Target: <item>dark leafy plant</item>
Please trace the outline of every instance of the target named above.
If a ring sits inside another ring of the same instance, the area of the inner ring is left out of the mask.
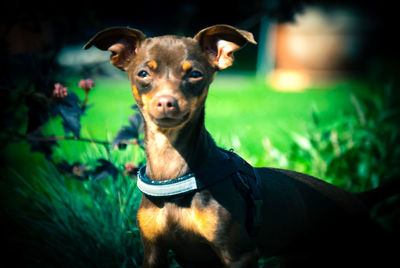
[[[41,103],[40,113],[28,114],[28,132],[24,135],[19,133],[9,132],[15,138],[27,141],[31,146],[31,152],[41,152],[48,160],[53,161],[53,147],[58,145],[58,140],[65,140],[95,143],[102,145],[110,155],[111,148],[125,149],[128,144],[139,145],[143,150],[143,140],[139,137],[143,127],[142,117],[135,104],[132,108],[135,112],[129,118],[129,126],[125,126],[120,129],[111,142],[107,141],[102,141],[80,137],[81,123],[81,118],[89,108],[88,104],[89,92],[94,88],[95,84],[93,80],[88,78],[79,80],[78,86],[85,92],[84,100],[80,100],[78,96],[59,83],[55,83],[50,97],[40,92],[32,94],[36,102]],[[55,164],[59,171],[72,176],[70,177],[82,180],[86,180],[90,178],[94,181],[100,180],[110,176],[116,179],[119,173],[119,169],[109,160],[101,158],[97,160],[98,165],[93,169],[89,171],[87,163],[75,163],[71,164],[62,159],[61,162]],[[41,127],[52,117],[56,117],[61,116],[65,136],[58,136],[52,135],[44,136],[41,131]]]
[[[52,115],[55,116],[59,115],[62,119],[62,124],[64,128],[65,134],[73,133],[72,134],[79,139],[81,126],[80,118],[84,111],[83,106],[81,106],[79,98],[76,94],[71,92],[67,96],[60,98],[59,97],[52,107]]]
[[[29,230],[25,230],[28,237],[17,237],[13,239],[25,239],[19,243],[29,244],[24,258],[27,263],[39,261],[49,266],[55,266],[61,263],[66,267],[138,267],[138,260],[141,260],[141,246],[135,217],[140,198],[140,194],[136,187],[136,174],[141,161],[124,163],[112,156],[113,145],[119,148],[125,148],[129,145],[135,145],[142,151],[144,143],[141,139],[142,117],[134,106],[135,113],[129,118],[129,126],[123,127],[115,136],[112,142],[80,137],[81,120],[88,108],[89,93],[95,85],[92,79],[82,79],[78,84],[85,92],[85,100],[80,100],[78,96],[59,83],[55,84],[51,95],[36,94],[36,101],[43,104],[41,112],[46,115],[38,120],[31,120],[32,131],[28,133],[9,132],[16,140],[29,142],[32,151],[42,153],[48,161],[37,178],[24,178],[16,172],[17,182],[17,195],[27,202],[29,209],[15,216],[25,226],[29,226]],[[100,157],[69,163],[66,159],[53,157],[54,146],[59,146],[59,141],[91,143],[104,148]],[[42,127],[51,117],[61,117],[64,135],[42,135]]]
[[[114,148],[125,149],[127,144],[128,143],[132,140],[136,140],[138,145],[143,145],[143,140],[139,138],[139,133],[144,131],[143,130],[143,120],[141,115],[136,105],[132,106],[132,108],[135,112],[134,114],[129,117],[129,126],[123,126],[118,132],[115,136],[112,142],[112,147]]]
[[[99,165],[98,164],[94,170],[89,172],[89,174],[94,182],[98,181],[105,178],[111,177],[115,180],[117,179],[119,172],[119,170],[115,167],[113,163],[107,160],[103,159],[98,159],[97,161]]]
[[[39,132],[35,132],[30,135],[29,136],[28,142],[29,142],[31,146],[30,151],[33,152],[37,152],[42,153],[45,157],[46,159],[50,160],[52,157],[53,150],[53,146],[59,146],[54,136],[44,137],[41,132],[37,131]]]
[[[71,164],[64,160],[63,160],[55,165],[58,170],[60,173],[69,175],[79,180],[88,180],[90,172],[88,172],[87,167],[88,166],[79,162],[75,162]]]

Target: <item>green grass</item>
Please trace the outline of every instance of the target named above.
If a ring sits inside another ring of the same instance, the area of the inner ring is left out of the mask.
[[[206,127],[219,145],[228,148],[233,148],[246,157],[255,165],[268,165],[263,159],[263,140],[267,138],[271,141],[272,145],[284,152],[290,149],[292,133],[305,132],[305,127],[311,119],[311,113],[313,109],[317,111],[322,122],[328,122],[336,119],[347,113],[354,112],[350,99],[351,90],[355,87],[360,88],[359,84],[355,82],[340,82],[327,86],[310,89],[306,91],[291,93],[274,91],[268,86],[258,81],[251,76],[230,74],[218,74],[211,87],[206,105]],[[82,118],[82,125],[81,136],[102,140],[111,140],[121,127],[127,124],[127,119],[132,112],[130,108],[134,103],[129,83],[126,78],[115,79],[97,78],[95,87],[90,94],[89,105],[93,104]],[[79,152],[87,151],[87,145],[75,142],[62,142],[60,153],[64,153],[66,158],[73,160],[74,156],[80,159]],[[59,120],[55,120],[47,126],[47,133],[63,133]],[[70,80],[69,87],[83,99],[83,91],[78,88],[77,81]]]
[[[233,148],[248,157],[251,162],[256,165],[268,165],[263,158],[264,147],[262,141],[267,138],[271,141],[272,145],[284,152],[288,152],[292,143],[291,134],[304,132],[307,124],[312,120],[311,113],[313,109],[317,111],[322,122],[328,122],[336,119],[347,113],[354,112],[350,100],[351,88],[360,87],[358,83],[345,81],[300,92],[278,92],[254,79],[245,76],[221,75],[211,87],[206,106],[206,126],[219,144],[224,147]]]
[[[15,174],[16,186],[16,196],[25,198],[31,202],[25,204],[23,212],[14,214],[15,220],[23,226],[18,231],[24,235],[14,237],[16,243],[20,244],[19,248],[26,247],[20,260],[15,260],[15,268],[21,260],[23,264],[44,262],[42,267],[134,267],[141,261],[142,249],[136,224],[136,215],[141,194],[136,187],[136,181],[126,177],[120,177],[116,180],[106,178],[99,182],[87,181],[83,182],[69,178],[61,174],[51,165],[46,165],[40,169],[38,176],[25,177]]]
[[[60,173],[38,153],[30,153],[28,144],[22,142],[8,144],[4,152],[7,169],[0,175],[7,180],[1,180],[2,203],[6,204],[7,210],[17,214],[33,236],[23,243],[33,243],[24,254],[33,261],[42,258],[52,264],[62,262],[69,267],[135,267],[136,263],[140,263],[142,251],[135,222],[136,211],[140,200],[140,194],[133,179],[127,176],[119,175],[115,182],[110,178],[97,182],[90,181],[81,182]],[[296,162],[298,167],[313,172],[315,154],[320,162],[326,161],[325,155],[331,156],[331,142],[326,140],[325,134],[319,135],[322,128],[316,130],[316,145],[293,156],[294,137],[307,137],[307,132],[313,120],[312,113],[317,114],[321,126],[330,124],[356,114],[350,95],[363,89],[363,84],[356,81],[343,81],[323,86],[316,86],[305,91],[288,93],[275,91],[263,83],[250,76],[235,74],[222,74],[217,76],[210,89],[206,107],[206,126],[219,146],[233,149],[254,165],[289,167],[288,163],[281,163],[279,159]],[[132,113],[131,107],[134,103],[129,83],[126,78],[95,78],[96,86],[90,93],[89,102],[90,107],[82,118],[81,137],[110,141],[122,126],[128,124],[128,118]],[[129,146],[124,151],[114,150],[109,152],[101,145],[76,141],[59,141],[60,146],[55,148],[53,155],[56,162],[63,160],[94,165],[99,157],[111,160],[122,171],[123,164],[127,162],[138,162],[144,158],[143,151],[137,146]],[[60,118],[51,120],[45,127],[45,134],[59,136],[64,136]],[[80,78],[71,78],[67,86],[83,99],[84,92],[76,86]],[[350,129],[346,129],[348,137],[352,135]],[[50,255],[42,256],[43,251]],[[322,148],[322,153],[316,152]]]
[[[313,109],[318,112],[321,122],[328,122],[338,119],[345,114],[355,112],[350,100],[350,94],[355,90],[359,90],[364,86],[356,81],[343,81],[311,89],[301,92],[290,93],[274,91],[268,86],[258,81],[252,76],[232,73],[228,74],[221,73],[217,75],[210,89],[208,99],[206,103],[206,126],[216,141],[218,145],[227,148],[232,148],[253,164],[258,166],[271,165],[265,156],[266,150],[265,145],[266,139],[283,154],[289,153],[291,146],[293,133],[304,133],[308,124],[312,120],[311,113]],[[129,82],[126,77],[122,76],[118,78],[95,78],[96,87],[90,92],[88,105],[92,105],[81,119],[81,137],[110,141],[122,126],[128,124],[128,118],[132,113],[131,106],[135,103],[131,91]],[[17,169],[22,175],[28,175],[35,174],[37,166],[41,166],[45,163],[41,154],[29,152],[29,146],[25,143],[13,143],[7,145],[3,153],[6,157],[6,166]],[[73,141],[59,141],[60,146],[55,148],[54,157],[56,161],[64,159],[70,162],[87,162],[104,155],[104,148],[95,144]],[[125,151],[112,151],[112,160],[116,159],[120,164],[129,161],[134,161],[143,156],[137,156],[135,149],[129,148]],[[50,121],[45,127],[45,134],[60,136],[64,135],[60,117]],[[83,99],[84,93],[77,85],[80,78],[76,77],[68,80],[67,87]],[[19,163],[24,163],[22,170]]]

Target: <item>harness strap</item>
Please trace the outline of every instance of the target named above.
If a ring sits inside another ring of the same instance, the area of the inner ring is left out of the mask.
[[[232,154],[236,164],[239,168],[238,172],[233,175],[237,178],[233,180],[236,187],[239,192],[246,201],[248,207],[246,221],[246,227],[250,236],[256,236],[262,226],[263,222],[263,216],[262,212],[263,202],[261,188],[261,180],[258,174],[256,169],[254,168],[243,159],[236,154],[230,151],[225,152]]]
[[[255,181],[254,177],[244,176],[239,172],[235,174],[238,180],[234,180],[235,185],[239,192],[246,201],[248,209],[247,213],[246,222],[246,227],[250,236],[254,236],[258,233],[262,226],[262,211],[263,201],[261,198],[260,192],[256,186],[251,184]]]
[[[172,180],[162,181],[155,181],[148,178],[146,174],[146,166],[142,166],[138,172],[137,186],[143,194],[154,197],[177,197],[207,188],[221,181],[229,178],[233,179],[234,185],[247,203],[247,208],[246,227],[250,236],[255,236],[261,228],[262,222],[262,209],[263,203],[261,191],[261,182],[256,170],[236,153],[219,148],[220,152],[218,161],[208,162],[194,172]]]

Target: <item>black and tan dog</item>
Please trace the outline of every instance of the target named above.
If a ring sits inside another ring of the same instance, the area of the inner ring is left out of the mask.
[[[128,28],[110,28],[96,34],[85,46],[112,51],[111,63],[120,69],[126,71],[132,86],[132,91],[145,122],[145,142],[147,166],[139,172],[138,186],[144,192],[137,217],[144,249],[143,267],[168,267],[168,254],[171,249],[181,265],[187,267],[221,266],[236,267],[257,267],[259,257],[282,256],[281,267],[361,267],[364,260],[371,264],[374,256],[382,257],[382,252],[370,246],[372,239],[366,207],[362,200],[366,195],[353,195],[315,178],[292,171],[268,168],[252,168],[235,154],[218,148],[204,127],[204,107],[209,88],[216,72],[230,66],[233,61],[233,53],[249,42],[255,43],[251,33],[226,25],[216,25],[200,31],[194,38],[167,36],[148,38],[139,30]],[[380,258],[377,263],[387,260]]]

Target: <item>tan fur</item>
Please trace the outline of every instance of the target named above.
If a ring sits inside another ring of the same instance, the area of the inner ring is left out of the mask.
[[[136,100],[140,99],[138,90],[136,86],[134,85],[132,85],[132,92],[134,96],[135,100]]]
[[[183,61],[182,67],[183,71],[187,71],[192,68],[192,64],[190,62],[186,61],[184,63]]]
[[[153,70],[153,71],[157,69],[158,65],[156,61],[154,60],[150,60],[152,61],[149,61],[147,65]]]
[[[172,143],[175,139],[176,133],[171,133],[171,130],[161,129],[151,123],[147,125],[148,130],[146,135],[150,138],[151,137],[152,142],[146,144],[146,153],[154,157],[148,158],[149,166],[151,173],[154,177],[153,180],[168,179],[172,179],[183,175],[187,170],[187,164],[184,158],[178,153],[173,148]],[[168,159],[169,164],[167,166],[165,163],[165,159]]]
[[[167,221],[164,215],[164,210],[157,207],[149,207],[151,208],[146,208],[138,210],[137,218],[139,226],[143,236],[150,241],[154,241],[164,230],[167,225]]]
[[[200,208],[195,204],[188,208],[183,207],[179,207],[173,204],[168,204],[161,208],[155,207],[141,208],[138,213],[138,223],[144,237],[150,241],[154,241],[165,233],[175,231],[170,229],[174,226],[178,226],[184,230],[200,236],[209,242],[213,242],[215,238],[218,225],[218,219],[217,210],[214,209],[214,206],[210,206],[203,209]]]

